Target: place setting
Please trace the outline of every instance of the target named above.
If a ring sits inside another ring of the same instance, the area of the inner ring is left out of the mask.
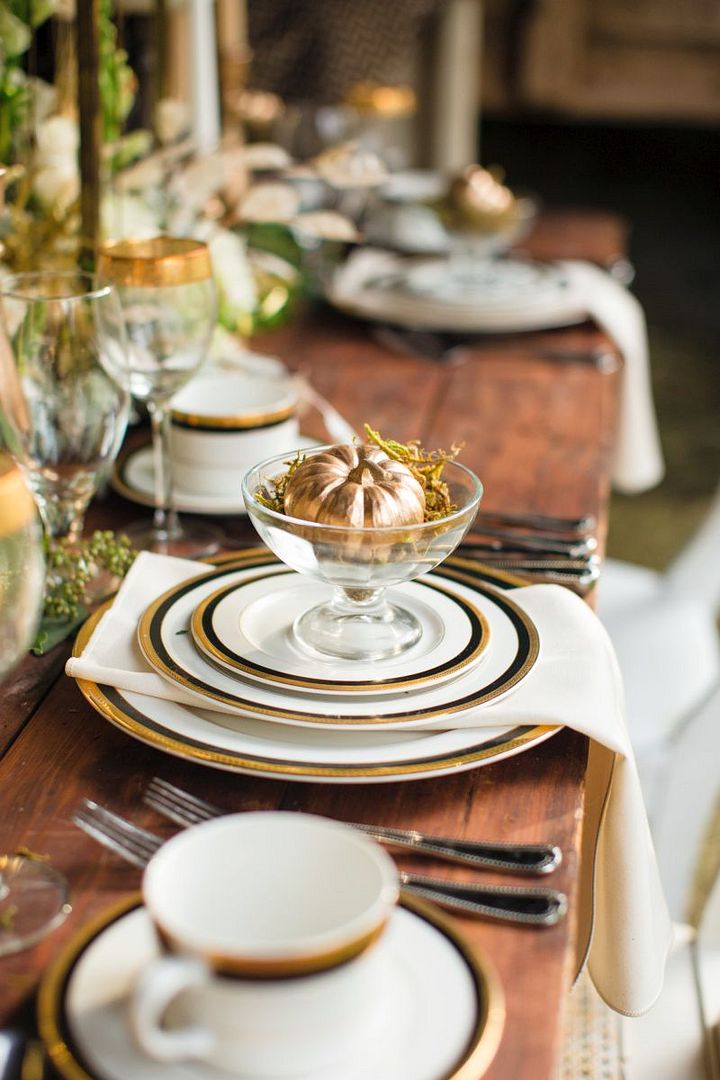
[[[550,725],[497,723],[489,731],[457,733],[445,719],[509,694],[538,660],[539,642],[535,622],[508,594],[503,575],[444,557],[459,542],[477,510],[483,486],[463,465],[445,464],[455,508],[447,518],[402,527],[323,524],[279,514],[256,499],[259,485],[271,483],[287,466],[288,455],[279,455],[249,472],[243,486],[253,522],[277,551],[251,551],[222,558],[214,570],[140,554],[110,612],[83,632],[68,668],[99,710],[149,739],[159,722],[188,756],[210,754],[230,768],[263,770],[261,748],[271,775],[286,768],[292,777],[327,775],[342,781],[371,776],[389,779],[458,767],[457,750],[464,750],[468,767],[478,760],[494,760],[550,736]],[[325,457],[348,476],[353,471],[344,456],[377,470],[392,464],[400,478],[419,488],[408,469],[370,445],[326,448],[303,455],[303,463],[315,470]],[[149,669],[129,673],[138,645]],[[127,629],[127,660],[117,633],[119,622]],[[148,606],[147,581],[161,594]],[[114,656],[113,671],[104,667],[106,650]],[[384,582],[395,582],[387,603]],[[444,558],[437,571],[427,569]],[[352,490],[352,480],[338,486]]]
[[[72,937],[43,979],[38,1006],[40,1034],[60,1075],[80,1080],[101,1076],[106,1080],[172,1080],[179,1077],[330,1080],[341,1074],[349,1080],[451,1080],[482,1075],[496,1054],[504,1024],[504,995],[493,968],[436,907],[399,889],[402,878],[390,856],[372,840],[342,823],[301,813],[249,812],[209,820],[145,849],[142,895],[129,896]],[[321,890],[319,884],[338,875],[348,884],[343,890]]]

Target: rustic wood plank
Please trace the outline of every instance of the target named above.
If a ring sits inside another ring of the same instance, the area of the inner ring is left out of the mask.
[[[74,912],[64,927],[32,951],[0,961],[0,1026],[17,1019],[30,1024],[29,1003],[42,971],[64,941],[91,915],[138,886],[140,875],[89,840],[68,822],[81,796],[94,798],[166,835],[172,830],[139,802],[144,785],[155,772],[229,809],[290,808],[471,836],[560,842],[566,859],[554,882],[571,896],[571,917],[562,927],[539,933],[462,919],[463,931],[489,955],[500,973],[508,1001],[508,1022],[498,1056],[487,1075],[490,1080],[551,1080],[563,993],[570,982],[586,740],[565,732],[517,758],[463,774],[402,784],[341,786],[295,784],[226,774],[168,757],[127,737],[93,712],[70,679],[57,678],[68,648],[62,647],[43,660],[27,659],[4,687],[0,705],[0,852],[23,844],[50,857],[67,875],[74,890]],[[583,363],[539,358],[545,350],[582,352],[597,347],[613,351],[607,339],[591,326],[508,338],[492,337],[454,351],[452,364],[435,363],[416,356],[394,355],[372,338],[363,324],[322,309],[301,314],[294,323],[261,339],[261,349],[280,356],[309,379],[357,427],[367,420],[401,438],[419,437],[436,446],[465,438],[464,458],[485,480],[487,506],[565,514],[596,513],[604,530],[608,486],[607,471],[618,375]],[[120,526],[149,512],[110,493],[94,501],[87,518],[88,528]],[[619,253],[623,230],[609,218],[582,253],[598,262]],[[257,542],[255,534],[242,517],[223,519],[230,546]],[[570,246],[581,243],[581,218],[560,237]],[[148,434],[133,430],[130,440],[143,441]],[[550,243],[540,230],[534,244]]]

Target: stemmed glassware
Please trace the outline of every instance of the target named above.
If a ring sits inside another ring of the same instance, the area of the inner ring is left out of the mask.
[[[77,272],[44,272],[15,275],[0,281],[0,314],[5,327],[0,326],[0,434],[24,475],[36,501],[47,536],[73,543],[80,539],[86,508],[118,450],[125,432],[130,401],[127,368],[126,338],[119,300],[111,286],[97,286],[90,276]]]
[[[206,355],[217,317],[217,301],[208,246],[195,240],[161,236],[152,239],[120,241],[103,247],[99,253],[98,275],[113,284],[119,291],[129,343],[130,384],[133,396],[147,407],[152,429],[155,487],[155,510],[152,523],[140,523],[126,530],[135,546],[187,557],[209,554],[220,546],[221,531],[204,523],[181,524],[173,506],[173,489],[169,446],[169,399],[196,373]]]
[[[27,650],[33,638],[42,606],[44,575],[42,533],[35,505],[21,473],[8,456],[0,453],[0,681]],[[69,911],[67,883],[63,875],[43,861],[22,854],[0,855],[0,956],[16,952],[35,943],[61,923]]]
[[[392,586],[413,580],[437,566],[457,547],[475,518],[484,488],[475,474],[457,462],[447,462],[443,473],[455,510],[447,516],[418,524],[371,526],[334,524],[298,519],[272,509],[257,498],[287,469],[288,453],[263,460],[245,474],[242,487],[244,501],[249,517],[264,543],[288,566],[300,573],[334,587],[332,598],[300,614],[292,625],[293,640],[311,654],[361,661],[387,659],[401,654],[417,642],[423,630],[420,621],[410,610],[393,600]],[[331,448],[321,446],[307,452],[308,459]]]

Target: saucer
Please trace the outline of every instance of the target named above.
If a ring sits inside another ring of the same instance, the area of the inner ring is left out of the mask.
[[[496,1053],[504,1022],[504,998],[497,978],[446,918],[432,907],[404,894],[378,946],[386,952],[387,985],[381,990],[387,1002],[387,1017],[382,1029],[356,1047],[351,1059],[311,1074],[288,1073],[284,1080],[337,1080],[340,1067],[343,1080],[480,1080]],[[158,951],[155,933],[138,895],[123,901],[75,935],[43,978],[38,1003],[40,1033],[55,1068],[65,1080],[211,1080],[253,1080],[194,1062],[180,1064],[155,1062],[146,1056],[134,1043],[127,1020],[128,993],[136,977]]]
[[[116,462],[110,477],[110,484],[117,493],[132,502],[149,508],[154,508],[154,475],[152,446],[149,444],[124,452]],[[174,483],[174,506],[178,512],[207,515],[247,515],[240,490],[242,477],[239,472],[235,491],[227,495],[199,494],[185,490],[178,483]],[[319,440],[301,434],[296,440],[297,449],[320,445]],[[255,463],[247,462],[248,468]]]
[[[303,692],[385,694],[449,680],[484,657],[491,636],[487,620],[474,604],[436,582],[420,581],[409,585],[403,595],[403,606],[414,614],[423,627],[419,642],[400,656],[378,662],[354,662],[307,652],[295,643],[292,627],[295,617],[332,596],[332,588],[287,570],[267,570],[222,587],[200,602],[192,615],[191,631],[196,647],[213,663],[246,679]]]
[[[138,624],[138,642],[145,659],[158,674],[182,687],[201,706],[217,701],[228,716],[255,716],[280,723],[310,727],[330,727],[363,730],[389,724],[411,728],[442,717],[443,722],[486,702],[495,701],[511,691],[531,670],[539,654],[540,643],[537,628],[527,614],[504,593],[446,563],[417,581],[393,587],[397,597],[404,600],[414,589],[436,583],[474,604],[487,619],[493,644],[481,664],[465,669],[452,680],[388,696],[305,692],[301,697],[285,689],[238,679],[237,675],[219,669],[196,650],[189,630],[195,608],[220,587],[251,575],[245,564],[231,563],[170,589],[150,605]]]

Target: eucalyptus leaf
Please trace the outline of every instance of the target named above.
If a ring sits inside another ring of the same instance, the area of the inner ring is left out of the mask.
[[[80,607],[77,616],[73,619],[60,619],[43,616],[31,651],[36,655],[43,655],[49,651],[72,634],[80,627],[87,617],[88,613],[85,608]]]

